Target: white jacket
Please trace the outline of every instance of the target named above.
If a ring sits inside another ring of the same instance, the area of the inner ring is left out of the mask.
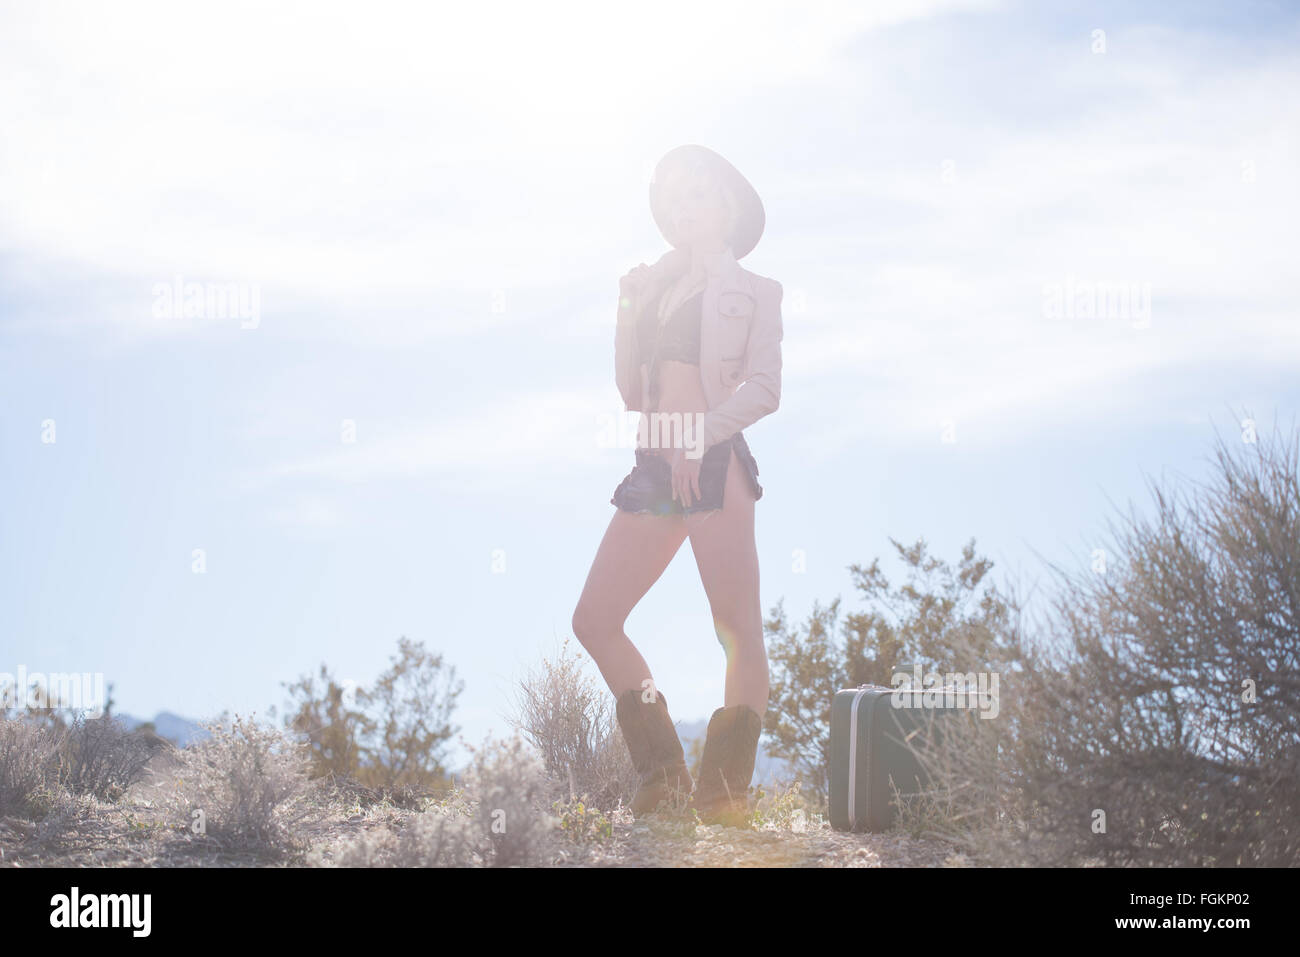
[[[783,288],[779,282],[744,269],[727,250],[708,260],[700,336],[700,376],[708,408],[703,418],[703,452],[779,408],[781,387],[783,325],[781,311]],[[689,266],[689,258],[679,250],[670,250],[651,267],[651,273],[640,292],[619,309],[615,337],[615,377],[627,411],[649,410],[649,384],[641,365],[650,358],[639,356],[635,322],[646,303],[655,298]]]

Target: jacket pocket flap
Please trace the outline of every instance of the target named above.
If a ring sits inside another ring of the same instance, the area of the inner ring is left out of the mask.
[[[718,301],[718,310],[720,315],[725,318],[751,318],[755,309],[755,299],[746,292],[735,290],[727,290],[720,293]]]

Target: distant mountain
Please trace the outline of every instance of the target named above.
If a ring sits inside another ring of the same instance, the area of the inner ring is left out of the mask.
[[[790,776],[792,772],[789,763],[766,753],[765,742],[760,737],[760,745],[756,759],[754,775],[752,781],[753,786],[770,785],[780,778]],[[702,748],[707,732],[708,719],[693,721],[678,721],[676,728],[689,762],[692,742],[698,740]]]
[[[208,732],[197,723],[169,712],[160,712],[151,720],[136,718],[128,714],[122,713],[116,715],[123,723],[128,730],[134,730],[144,724],[152,723],[157,734],[180,747],[184,747],[193,742],[205,739],[209,736]]]

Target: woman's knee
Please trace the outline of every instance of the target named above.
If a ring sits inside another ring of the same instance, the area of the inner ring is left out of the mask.
[[[767,656],[763,638],[761,619],[755,621],[752,616],[743,614],[729,615],[719,615],[714,613],[714,626],[717,639],[729,656],[736,654],[744,656],[757,655]]]
[[[571,625],[574,636],[583,646],[587,645],[594,633],[594,621],[589,611],[580,603],[575,609],[572,616]]]
[[[622,623],[613,623],[608,616],[580,601],[572,616],[571,625],[575,637],[583,647],[589,649],[608,641],[611,636],[621,630]]]

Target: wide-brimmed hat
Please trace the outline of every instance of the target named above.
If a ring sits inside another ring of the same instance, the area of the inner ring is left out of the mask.
[[[680,240],[674,233],[664,190],[667,173],[672,169],[693,162],[702,164],[730,187],[738,206],[735,226],[731,243],[732,255],[738,260],[753,250],[762,234],[765,223],[764,207],[758,193],[745,177],[726,159],[712,150],[698,144],[688,144],[671,149],[656,164],[649,190],[651,210],[656,224],[667,241],[676,248],[680,247]]]

